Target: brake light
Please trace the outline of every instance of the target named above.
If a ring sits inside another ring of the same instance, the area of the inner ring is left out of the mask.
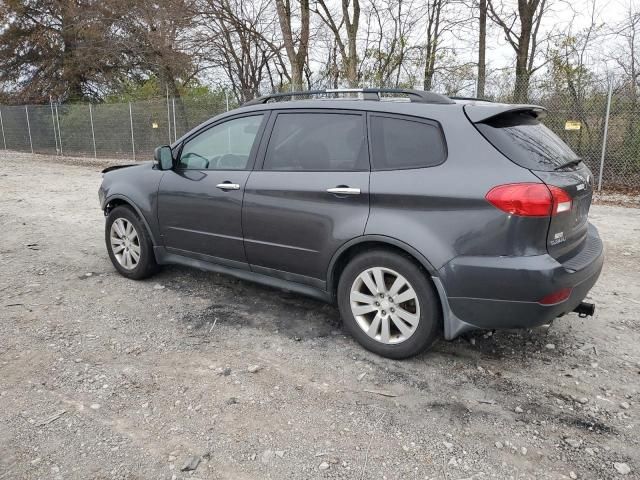
[[[513,215],[529,217],[541,217],[554,216],[560,213],[571,210],[571,198],[567,192],[558,187],[550,186],[540,183],[520,183],[516,184],[509,184],[497,186],[491,189],[487,194],[485,199],[497,208],[505,212]]]
[[[538,301],[539,304],[544,305],[552,305],[560,303],[568,299],[572,292],[572,288],[564,288],[555,292],[544,297]]]

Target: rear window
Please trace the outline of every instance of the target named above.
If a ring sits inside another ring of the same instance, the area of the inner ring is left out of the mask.
[[[371,115],[370,120],[371,139],[372,149],[371,155],[373,170],[387,170],[421,168],[435,166],[443,163],[446,157],[446,148],[441,130],[437,124],[430,122],[385,116]]]
[[[527,169],[542,171],[552,171],[557,167],[565,163],[579,158],[564,141],[534,117],[525,113],[513,113],[496,117],[485,122],[476,124],[477,128],[492,145],[513,162]]]

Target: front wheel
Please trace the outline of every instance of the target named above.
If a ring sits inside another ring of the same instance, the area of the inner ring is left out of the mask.
[[[341,275],[338,287],[338,304],[344,324],[357,341],[369,350],[382,356],[394,359],[401,359],[416,355],[432,345],[439,335],[442,323],[442,316],[439,301],[427,274],[410,259],[396,253],[383,250],[377,250],[358,255],[346,267]]]
[[[151,276],[158,268],[153,251],[153,245],[144,224],[133,210],[125,206],[118,206],[108,213],[105,228],[105,242],[112,263],[120,274],[128,278],[138,280]]]

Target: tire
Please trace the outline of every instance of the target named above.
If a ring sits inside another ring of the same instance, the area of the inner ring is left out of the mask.
[[[338,305],[345,327],[360,344],[368,350],[384,357],[395,359],[404,359],[418,354],[430,347],[439,338],[442,327],[442,316],[440,302],[427,273],[408,257],[386,250],[374,250],[354,257],[342,272],[338,285]]]
[[[137,214],[129,206],[118,206],[109,212],[105,226],[105,241],[108,253],[112,263],[118,272],[124,277],[136,280],[147,278],[157,272],[158,266],[153,251],[153,245],[148,232],[144,224]],[[126,246],[123,230],[134,232],[126,235]],[[133,230],[128,230],[130,225]],[[138,256],[135,260],[136,251]]]

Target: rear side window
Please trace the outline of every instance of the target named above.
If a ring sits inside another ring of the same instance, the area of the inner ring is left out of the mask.
[[[477,128],[492,145],[513,162],[527,169],[542,171],[552,171],[557,167],[579,157],[558,136],[534,117],[525,113],[513,113],[498,116],[483,123],[476,124]]]
[[[430,122],[385,116],[370,115],[370,125],[373,169],[378,170],[408,169],[430,167],[438,165],[444,162],[446,158],[446,147],[443,135],[438,125]]]
[[[263,169],[268,170],[311,171],[342,171],[369,170],[365,139],[364,116],[359,114],[319,113],[279,113],[274,123],[265,158]]]

